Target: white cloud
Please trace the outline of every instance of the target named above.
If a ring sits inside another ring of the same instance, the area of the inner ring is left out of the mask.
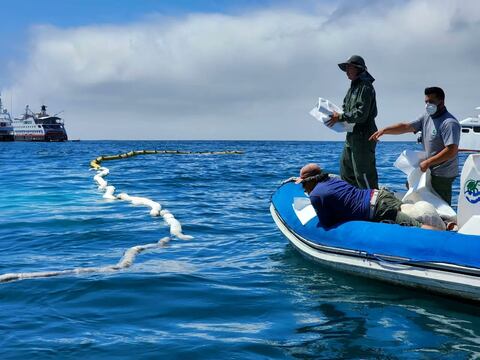
[[[13,77],[14,83],[5,93],[13,94],[17,104],[22,99],[32,105],[46,101],[52,111],[64,109],[66,122],[71,138],[96,139],[340,139],[321,127],[307,114],[320,94],[340,104],[349,85],[347,80],[336,64],[355,52],[363,55],[376,82],[379,126],[413,118],[422,111],[423,87],[435,84],[446,88],[448,108],[460,118],[472,114],[474,106],[479,106],[478,87],[480,76],[478,39],[480,35],[480,4],[476,1],[418,0],[387,6],[366,6],[348,11],[348,4],[307,13],[303,10],[269,9],[237,15],[197,14],[175,19],[152,15],[143,22],[119,26],[94,26],[66,29],[43,26],[32,29],[31,50],[27,62],[17,66]]]

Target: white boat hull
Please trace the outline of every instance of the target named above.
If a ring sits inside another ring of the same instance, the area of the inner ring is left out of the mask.
[[[278,215],[273,205],[270,205],[270,212],[277,226],[295,248],[303,255],[318,263],[338,270],[408,287],[419,288],[438,293],[470,300],[480,301],[480,274],[473,275],[427,268],[421,266],[401,264],[383,260],[375,260],[365,257],[359,257],[357,251],[355,256],[349,255],[347,250],[344,254],[327,251],[328,247],[320,246],[303,238],[287,228]],[[443,264],[447,268],[455,267],[454,265],[437,263],[440,268]],[[456,266],[460,271],[463,267]]]

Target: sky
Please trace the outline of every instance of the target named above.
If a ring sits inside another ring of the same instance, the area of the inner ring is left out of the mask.
[[[0,26],[3,41],[0,50],[0,87],[4,104],[14,116],[20,115],[27,103],[35,110],[45,103],[51,113],[62,112],[70,139],[247,140],[343,140],[345,135],[332,132],[308,114],[320,96],[340,105],[350,84],[344,73],[336,66],[353,54],[363,55],[370,73],[374,76],[378,110],[377,124],[380,128],[400,121],[412,121],[424,112],[424,87],[439,86],[445,90],[447,109],[460,120],[477,114],[475,107],[480,106],[480,0],[385,0],[381,1],[311,0],[234,0],[176,1],[146,0],[17,0],[0,2],[3,17]],[[413,135],[387,136],[384,140],[415,140]]]

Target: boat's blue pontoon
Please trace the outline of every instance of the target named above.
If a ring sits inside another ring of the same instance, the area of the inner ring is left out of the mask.
[[[459,234],[454,232],[428,230],[397,225],[362,221],[353,221],[341,224],[328,230],[318,226],[317,216],[312,216],[313,210],[309,204],[300,210],[296,204],[308,204],[308,198],[304,193],[302,187],[293,183],[287,183],[279,187],[272,197],[270,210],[274,220],[281,231],[302,254],[322,264],[345,271],[398,284],[426,289],[437,292],[473,300],[480,301],[480,236]]]

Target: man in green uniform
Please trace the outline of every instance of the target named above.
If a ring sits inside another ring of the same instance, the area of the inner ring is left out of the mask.
[[[374,79],[368,72],[363,57],[356,55],[352,55],[346,62],[338,64],[341,70],[345,72],[347,76],[351,81],[351,85],[344,99],[343,106],[343,114],[339,114],[334,112],[331,118],[327,123],[328,126],[333,126],[337,121],[355,124],[352,132],[347,133],[346,140],[340,162],[340,175],[342,179],[355,186],[361,189],[373,189],[378,188],[378,174],[377,176],[375,153],[376,143],[369,141],[370,136],[377,131],[377,127],[375,123],[375,118],[377,114],[376,97],[373,85]]]

